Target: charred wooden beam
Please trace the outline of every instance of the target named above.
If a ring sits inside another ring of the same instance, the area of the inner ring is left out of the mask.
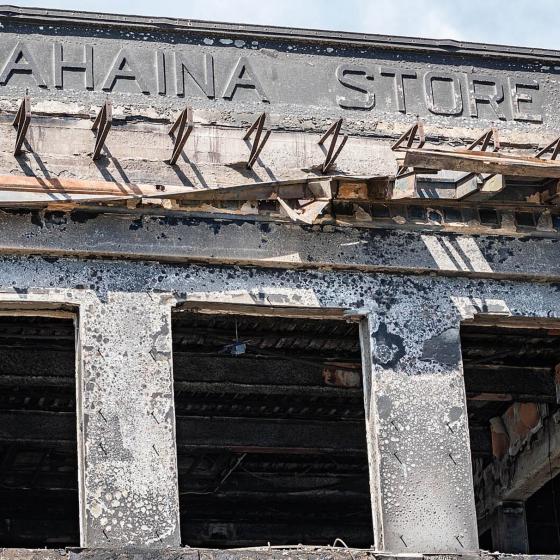
[[[473,366],[465,365],[464,375],[467,398],[475,400],[537,402],[556,403],[556,392],[553,373],[551,368],[514,367],[499,365],[478,364]]]
[[[22,379],[17,383],[24,383],[24,379],[29,376],[37,378],[50,378],[68,377],[74,383],[75,369],[75,359],[73,347],[66,350],[58,349],[35,349],[13,347],[5,348],[0,347],[0,378],[7,375],[13,376],[17,379]]]
[[[327,453],[333,451],[342,451],[355,454],[366,454],[366,448],[364,421],[324,421],[258,418],[226,418],[177,416],[177,444],[180,449],[209,450],[226,449],[237,452],[281,453]],[[74,413],[30,413],[23,411],[0,411],[0,441],[6,441],[63,443],[76,441],[76,421]]]
[[[174,384],[176,392],[186,391],[189,394],[201,394],[236,395],[241,394],[279,396],[292,395],[301,397],[303,395],[310,398],[321,397],[342,397],[360,400],[364,396],[361,388],[326,386],[304,386],[296,384],[268,385],[261,384],[233,383],[195,382],[176,381]],[[0,376],[0,388],[2,385],[2,380]]]
[[[216,532],[216,524],[213,520],[193,519],[185,512],[186,521],[181,529],[182,540],[191,547],[218,548],[249,548],[238,556],[230,550],[211,550],[203,552],[206,560],[223,560],[241,557],[248,560],[260,560],[264,556],[261,550],[250,551],[251,547],[301,542],[322,546],[326,543],[332,544],[340,534],[344,534],[344,542],[347,546],[368,549],[373,543],[371,520],[365,519],[351,519],[345,523],[338,520],[317,520],[316,516],[308,515],[306,519],[298,517],[296,522],[292,513],[292,521],[277,522],[273,519],[257,521],[238,519],[232,524],[222,526],[229,526],[230,530],[228,534]],[[304,550],[297,553],[297,557],[306,560],[321,560],[327,557],[331,560],[348,560],[354,558],[362,558],[357,551],[352,552],[342,547],[329,547],[328,556],[323,552]],[[286,552],[272,549],[265,557],[280,559],[286,557]],[[336,509],[328,508],[332,512]]]
[[[196,356],[189,352],[175,351],[174,356],[174,368],[176,381],[220,383],[239,383],[267,385],[282,385],[319,386],[324,385],[323,373],[327,363],[315,356],[315,360],[285,360],[281,356],[261,358],[249,356],[237,357],[221,355],[211,356]],[[56,384],[58,378],[62,384],[74,383],[75,371],[74,350],[50,349],[8,348],[0,348],[0,376],[14,376],[2,382],[5,387],[12,382],[27,383],[24,378],[29,377],[29,385],[40,385],[42,378],[49,384]]]
[[[359,340],[356,328],[352,335],[324,334],[301,330],[280,330],[248,328],[242,328],[240,325],[238,333],[241,339],[250,339],[253,341],[261,341],[265,339],[281,339],[287,343],[292,340],[301,344],[305,342],[322,345],[336,345],[334,344],[353,345],[359,353]],[[197,324],[191,326],[188,322],[182,323],[178,319],[173,328],[173,337],[174,341],[178,341],[184,336],[196,336],[200,338],[203,334],[206,338],[222,340],[226,337],[232,338],[232,330],[220,327],[207,327]]]
[[[76,417],[75,413],[14,411],[0,411],[0,441],[19,442],[48,442],[52,444],[59,444],[72,443],[76,446]]]
[[[322,453],[337,452],[343,450],[347,453],[366,454],[366,449],[364,421],[341,421],[337,422],[306,420],[295,420],[260,418],[216,418],[184,417],[178,416],[177,421],[177,443],[179,448],[208,449],[227,449],[238,452],[281,453]]]

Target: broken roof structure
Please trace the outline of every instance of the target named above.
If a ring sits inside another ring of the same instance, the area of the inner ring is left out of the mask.
[[[560,192],[560,52],[467,43],[2,6],[0,18],[0,558],[48,560],[66,555],[78,558],[361,558],[381,556],[493,557],[503,554],[560,554]]]

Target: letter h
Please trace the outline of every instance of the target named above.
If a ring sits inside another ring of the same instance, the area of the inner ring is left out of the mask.
[[[54,78],[54,84],[56,88],[63,88],[63,70],[81,71],[85,72],[85,85],[86,89],[94,89],[93,63],[93,45],[83,45],[83,50],[84,54],[83,58],[84,62],[67,62],[63,60],[63,46],[59,43],[54,43],[53,48]]]

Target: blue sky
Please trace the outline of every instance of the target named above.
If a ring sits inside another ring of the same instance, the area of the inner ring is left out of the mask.
[[[470,41],[560,49],[560,5],[558,0],[157,0],[57,0],[32,0],[12,3],[25,6],[172,17],[339,30],[422,37],[449,38]]]

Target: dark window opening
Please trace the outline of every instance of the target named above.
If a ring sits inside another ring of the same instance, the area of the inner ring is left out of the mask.
[[[53,548],[79,545],[79,512],[76,426],[75,337],[73,319],[20,316],[0,317],[0,547]]]
[[[173,321],[173,340],[181,531],[183,544],[195,547],[231,548],[248,546],[309,544],[328,545],[340,537],[348,546],[369,548],[373,543],[373,536],[358,331],[358,324],[343,321],[177,312]]]
[[[480,548],[505,553],[556,554],[560,552],[560,482],[550,480],[557,473],[559,452],[549,434],[548,427],[557,424],[558,413],[556,380],[560,374],[560,325],[536,323],[528,319],[523,322],[464,324],[461,329],[461,337],[464,373],[468,412],[476,506],[479,525]]]

